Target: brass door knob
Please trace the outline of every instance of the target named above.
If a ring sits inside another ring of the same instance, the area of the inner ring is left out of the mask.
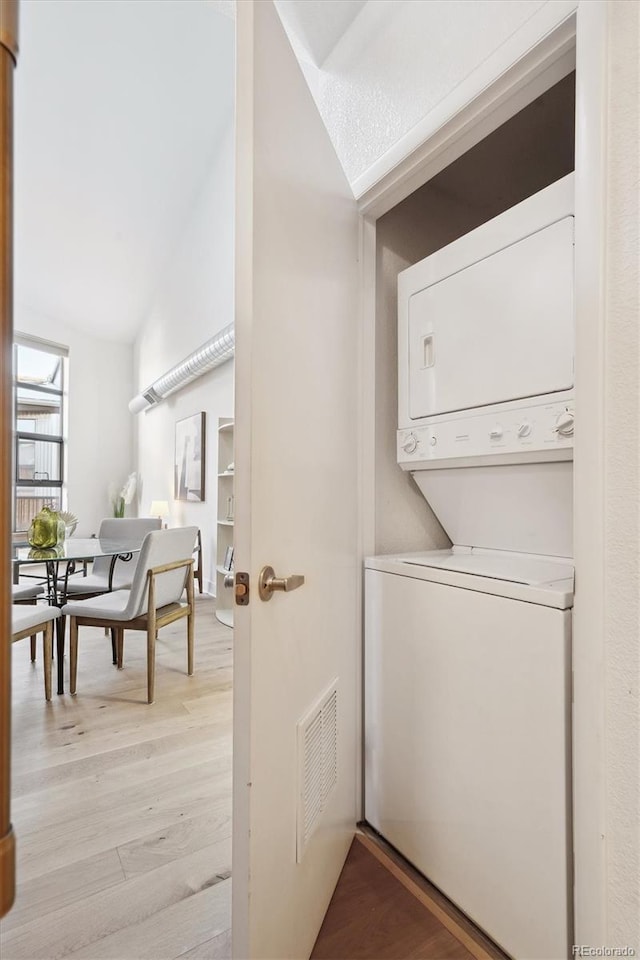
[[[270,600],[275,591],[289,592],[298,588],[304,584],[305,580],[304,576],[296,574],[283,578],[276,578],[272,566],[264,566],[260,572],[258,584],[260,598],[264,601]]]

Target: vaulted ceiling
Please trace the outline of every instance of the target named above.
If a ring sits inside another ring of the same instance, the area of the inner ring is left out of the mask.
[[[214,155],[220,134],[233,117],[234,23],[214,2],[159,0],[21,0],[21,51],[16,74],[15,164],[16,325],[19,329],[21,304],[111,339],[133,340]]]
[[[107,338],[132,342],[150,307],[156,290],[210,167],[221,137],[233,119],[235,4],[228,0],[21,0],[20,53],[16,75],[15,149],[16,327],[23,307]],[[278,9],[299,57],[318,68],[366,4],[366,0],[277,0]]]

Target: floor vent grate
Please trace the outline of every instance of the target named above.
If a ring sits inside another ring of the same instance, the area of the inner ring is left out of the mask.
[[[337,679],[297,725],[298,763],[297,844],[297,862],[301,862],[306,847],[319,822],[337,780],[337,730],[338,694]]]

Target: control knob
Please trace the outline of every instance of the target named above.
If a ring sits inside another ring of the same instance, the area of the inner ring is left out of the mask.
[[[531,425],[528,421],[523,421],[518,425],[517,430],[517,436],[520,438],[525,438],[529,436],[531,432]]]
[[[554,429],[557,434],[564,437],[572,437],[574,433],[574,415],[573,411],[567,409],[559,414],[556,420],[556,424]]]
[[[401,445],[403,450],[408,454],[412,454],[416,449],[418,445],[418,441],[414,433],[410,433],[404,440]]]
[[[503,430],[501,424],[496,424],[490,431],[489,435],[491,439],[496,440],[501,439],[503,435]]]

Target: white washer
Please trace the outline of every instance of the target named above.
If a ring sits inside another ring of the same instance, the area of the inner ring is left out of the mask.
[[[557,960],[568,955],[571,928],[570,823],[570,646],[573,567],[562,561],[505,554],[504,551],[451,550],[412,555],[370,558],[365,562],[365,819],[510,954],[520,960]]]

